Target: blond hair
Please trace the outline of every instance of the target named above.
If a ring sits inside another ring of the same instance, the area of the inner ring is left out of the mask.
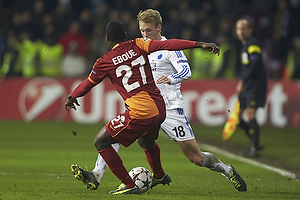
[[[162,18],[160,14],[157,10],[149,9],[148,9],[144,11],[141,10],[138,14],[137,17],[137,21],[140,22],[140,21],[146,23],[151,23],[155,24],[156,28],[159,24],[162,25]]]

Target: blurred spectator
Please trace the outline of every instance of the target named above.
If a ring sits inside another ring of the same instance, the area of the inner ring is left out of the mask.
[[[189,62],[191,64],[192,72],[193,72],[191,78],[194,79],[203,79],[210,78],[209,76],[209,72],[211,65],[211,53],[201,49],[193,49],[190,55],[190,59],[191,58]]]
[[[83,0],[85,1],[81,0],[58,0],[61,1],[63,3],[67,3],[71,7],[72,13],[73,13],[77,16],[80,15],[80,14],[83,10],[91,8],[90,7],[90,1],[88,0]]]
[[[180,15],[176,8],[172,8],[174,9],[169,10],[168,17],[169,20],[168,23],[164,23],[165,25],[163,27],[163,34],[169,36],[169,39],[176,38],[178,38],[181,31],[183,27],[182,28],[182,23],[180,19]],[[164,17],[163,20],[164,22]]]
[[[196,79],[202,79],[213,78],[210,76],[211,60],[212,56],[211,52],[206,51],[202,49],[192,49],[192,51],[190,55],[190,62],[192,70],[192,74],[191,78]],[[212,30],[210,23],[205,23],[200,29],[200,35],[199,37],[201,41],[214,42]]]
[[[19,33],[23,33],[25,32],[29,33],[31,38],[30,39],[34,41],[36,40],[36,36],[35,38],[36,33],[38,33],[38,28],[34,26],[34,20],[33,20],[31,12],[29,10],[25,10],[20,13],[20,20]]]
[[[289,7],[289,2],[286,0],[278,0],[277,3],[277,9],[274,15],[274,21],[273,36],[273,40],[275,44],[276,51],[276,58],[277,56],[280,60],[284,60],[286,59],[289,46],[289,44],[291,37],[291,25],[292,27],[291,20],[291,13]]]
[[[220,51],[220,55],[211,57],[212,67],[211,65],[210,73],[210,77],[221,78],[230,79],[234,79],[236,76],[235,71],[236,73],[236,62],[238,54],[236,49],[234,45],[229,41],[228,36],[225,35],[225,34],[221,34],[217,36],[217,44],[219,44]]]
[[[66,55],[68,54],[70,49],[68,48],[72,47],[71,43],[72,44],[76,43],[78,48],[79,54],[84,57],[88,55],[88,39],[83,33],[82,35],[80,28],[81,30],[80,23],[74,19],[69,26],[69,30],[62,35],[60,39],[60,42],[64,48],[64,54]]]
[[[109,21],[109,16],[108,18],[110,11],[111,13],[111,10],[109,6],[109,5],[104,2],[100,2],[102,3],[97,4],[97,7],[93,7],[90,9],[93,9],[94,13],[94,22],[95,24],[99,24],[104,27],[106,26],[106,25]]]
[[[193,40],[193,30],[190,28],[184,28],[181,32],[181,37],[179,38],[189,40]],[[190,61],[192,60],[192,55],[191,55],[193,51],[193,49],[187,49],[183,50],[183,51],[186,57],[189,62],[189,64],[191,68],[192,69],[191,63],[192,64]]]
[[[43,33],[42,39],[38,44],[38,51],[39,75],[45,76],[56,77],[61,77],[62,75],[62,67],[63,51],[63,47],[58,41],[59,36],[57,32],[55,30],[53,25],[47,25]]]
[[[197,16],[195,11],[194,13],[194,8],[190,6],[189,1],[181,1],[179,4],[179,10],[180,18],[185,27],[195,27],[197,22]]]
[[[218,30],[218,34],[221,35],[225,35],[229,41],[230,40],[231,40],[234,34],[233,33],[234,29],[233,28],[232,20],[230,16],[226,15],[227,16],[223,16],[219,21]]]
[[[50,25],[53,25],[54,23],[53,16],[51,14],[47,13],[43,15],[42,20],[42,26],[44,31],[44,28]],[[59,34],[60,34],[57,29],[56,28],[56,32]],[[41,34],[40,37],[42,36]]]
[[[79,20],[81,27],[82,32],[85,36],[90,37],[92,35],[94,23],[92,19],[91,12],[89,9],[84,9],[82,10],[81,11],[79,16]]]
[[[201,4],[201,8],[206,12],[206,16],[211,20],[217,17],[216,7],[214,5],[213,1],[209,0],[204,0],[199,4]]]
[[[20,13],[16,12],[12,14],[12,17],[11,22],[12,20],[11,28],[14,32],[17,36],[18,35],[21,33],[21,18]]]
[[[32,14],[33,24],[35,28],[36,32],[35,30],[33,37],[35,40],[40,38],[42,36],[43,32],[43,17],[45,13],[45,9],[44,11],[45,5],[43,0],[35,0],[33,5]]]
[[[3,34],[1,27],[0,28],[0,55],[3,53],[6,48],[7,44],[6,45],[6,40]]]
[[[53,15],[53,19],[54,25],[59,33],[62,34],[66,32],[67,31],[70,24],[74,19],[74,14],[71,9],[69,4],[67,3],[59,2],[61,3],[58,3],[54,11]]]
[[[18,52],[15,47],[17,40],[13,31],[10,31],[7,36],[7,41],[5,47],[1,52],[0,65],[0,78],[3,77],[15,76],[19,75],[15,72],[15,68],[19,53]]]
[[[18,38],[21,33],[28,32],[31,36],[31,41],[42,39],[44,28],[49,25],[53,25],[61,38],[69,38],[69,41],[63,44],[65,56],[69,47],[69,42],[76,41],[79,47],[80,54],[89,59],[96,55],[89,55],[88,50],[100,52],[94,48],[100,44],[94,44],[90,41],[95,39],[93,35],[94,27],[100,25],[103,29],[110,20],[116,19],[121,20],[125,24],[128,31],[128,40],[138,36],[136,20],[133,14],[150,7],[159,10],[165,16],[163,19],[165,25],[162,30],[164,34],[169,35],[169,38],[180,38],[185,29],[191,29],[191,40],[204,40],[208,42],[216,42],[217,35],[225,35],[228,39],[238,50],[241,44],[232,40],[234,27],[232,23],[236,18],[246,14],[252,16],[256,25],[254,35],[261,43],[265,53],[264,57],[270,78],[281,78],[283,70],[286,65],[287,54],[292,46],[292,39],[296,34],[300,34],[300,29],[298,24],[300,19],[300,0],[254,0],[250,1],[214,0],[196,0],[184,1],[174,0],[170,1],[158,0],[131,0],[127,1],[117,0],[89,0],[85,1],[79,0],[22,0],[0,1],[0,26],[2,30],[2,35],[7,41],[8,31],[13,30]],[[196,51],[195,56],[191,51],[186,54],[190,61],[197,64],[190,64],[197,71],[197,67],[203,67],[210,62],[209,57]],[[77,19],[80,24],[83,37],[87,40],[84,47],[78,39],[79,32],[75,39],[70,39],[75,35],[70,33],[70,25]],[[236,66],[236,76],[240,76],[240,67]],[[207,78],[205,73],[193,73],[194,78],[201,74]],[[93,45],[90,49],[88,44]],[[203,71],[209,73],[208,69]]]
[[[63,75],[66,77],[79,77],[86,76],[86,69],[87,65],[85,57],[83,57],[80,53],[80,51],[78,43],[75,41],[73,41],[68,44],[69,45],[68,49],[69,49],[68,53],[64,56],[62,66],[63,71]]]
[[[293,47],[288,53],[287,65],[286,70],[286,79],[300,79],[300,35],[298,35],[294,37],[293,42]]]
[[[132,16],[131,12],[127,11],[122,11],[124,12],[120,13],[120,18],[124,24],[126,28],[127,32],[127,39],[130,40],[137,38],[135,37],[140,37],[140,35],[137,28],[137,24],[136,19]]]
[[[19,72],[23,77],[28,78],[34,77],[38,75],[36,59],[37,59],[37,43],[31,40],[31,33],[25,31],[21,33],[20,34],[19,38],[20,42],[17,42],[15,47],[19,53],[17,64],[15,67],[15,71],[18,75]]]
[[[106,41],[105,32],[100,24],[96,24],[98,25],[95,25],[93,30],[92,35],[89,41],[89,51],[90,51],[88,59],[88,66],[92,66],[98,58],[102,56],[109,51],[109,48]]]

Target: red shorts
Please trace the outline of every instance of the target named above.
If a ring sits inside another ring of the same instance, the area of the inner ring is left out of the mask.
[[[161,123],[165,120],[165,113],[161,113],[158,115],[154,117],[147,119],[132,119],[129,115],[129,113],[127,109],[125,112],[116,116],[116,117],[106,124],[106,130],[111,137],[124,146],[127,147],[130,145],[139,138],[141,137],[145,137],[154,140],[158,139],[158,135]]]

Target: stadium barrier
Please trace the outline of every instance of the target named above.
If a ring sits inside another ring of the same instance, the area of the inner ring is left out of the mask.
[[[46,77],[40,77],[29,79],[11,78],[0,81],[0,119],[5,120],[22,120],[26,121],[39,120],[54,120],[75,121],[79,123],[96,123],[102,121],[108,121],[124,110],[123,101],[110,82],[106,80],[94,88],[85,96],[78,99],[81,105],[76,111],[67,112],[63,107],[68,95],[83,79],[57,79]],[[190,80],[182,83],[182,93],[184,97],[185,105],[185,112],[192,123],[199,123],[210,126],[223,126],[237,98],[235,91],[237,81],[227,80]],[[271,80],[268,84],[268,93],[266,107],[258,110],[257,114],[258,122],[262,125],[271,125],[277,127],[287,127],[285,126],[299,127],[300,123],[300,81],[296,81],[284,82]]]

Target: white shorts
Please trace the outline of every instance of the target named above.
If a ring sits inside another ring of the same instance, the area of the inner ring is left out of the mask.
[[[184,112],[182,108],[178,108],[178,109],[171,110],[167,110],[166,113],[166,117],[165,121],[161,124],[161,129],[167,134],[170,139],[177,141],[185,141],[190,140],[195,138],[191,127],[189,121],[188,117],[184,115]]]

